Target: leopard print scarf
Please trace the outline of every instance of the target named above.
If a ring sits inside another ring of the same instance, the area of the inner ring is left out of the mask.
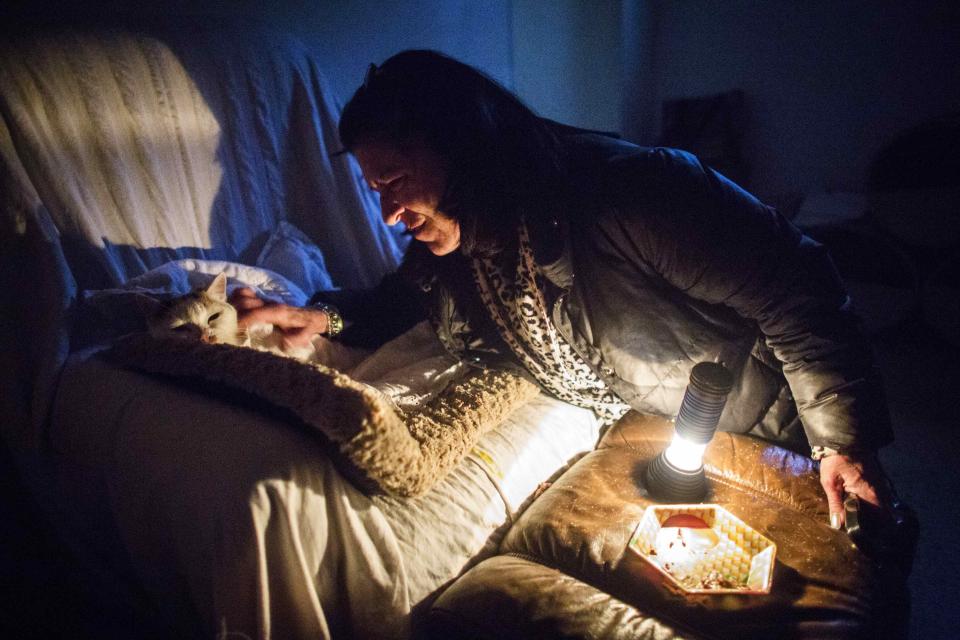
[[[519,238],[519,259],[515,274],[504,273],[504,269],[494,259],[483,257],[473,259],[473,274],[482,300],[503,339],[525,367],[545,390],[560,399],[578,406],[591,409],[604,424],[609,424],[619,419],[630,407],[621,401],[580,357],[560,334],[550,319],[542,290],[537,281],[539,270],[534,260],[526,225],[521,223]]]

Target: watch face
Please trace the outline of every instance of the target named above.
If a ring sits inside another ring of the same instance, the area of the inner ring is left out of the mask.
[[[326,313],[328,320],[328,325],[326,335],[332,337],[337,335],[342,332],[344,325],[342,317],[334,306],[322,302],[311,305],[311,308]]]

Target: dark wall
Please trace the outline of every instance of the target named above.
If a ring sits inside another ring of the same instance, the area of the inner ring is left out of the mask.
[[[919,0],[783,0],[772,2],[749,0],[612,0],[540,2],[536,0],[288,0],[272,3],[247,0],[199,2],[172,0],[160,4],[146,0],[107,0],[93,8],[80,0],[5,3],[0,12],[6,23],[28,14],[65,19],[87,19],[96,13],[135,19],[187,14],[210,20],[239,18],[260,21],[295,33],[321,53],[332,88],[343,101],[349,97],[370,62],[377,62],[406,47],[438,48],[486,71],[543,114],[581,126],[621,130],[628,138],[647,144],[658,142],[662,101],[742,89],[745,93],[744,157],[749,167],[748,185],[762,197],[776,202],[822,190],[861,191],[865,187],[869,165],[879,150],[899,132],[940,115],[960,112],[960,85],[957,72],[960,48],[960,2]]]
[[[656,0],[648,4],[646,19],[655,25],[638,24],[638,28],[654,33],[653,49],[642,62],[654,68],[644,87],[659,104],[664,99],[716,93],[741,87],[745,92],[747,115],[745,151],[751,166],[750,186],[761,196],[771,197],[822,190],[861,191],[865,186],[870,161],[898,132],[936,116],[960,112],[960,83],[957,78],[960,50],[960,3],[892,0],[822,0],[762,2],[751,0]],[[633,124],[633,128],[648,134],[658,127]]]

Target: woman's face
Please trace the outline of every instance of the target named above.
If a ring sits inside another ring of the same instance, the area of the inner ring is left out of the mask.
[[[402,221],[415,240],[425,243],[434,255],[447,255],[460,246],[460,227],[458,222],[441,212],[438,207],[446,186],[447,174],[441,157],[423,144],[397,145],[376,140],[368,140],[358,144],[353,151],[368,184],[379,193],[382,218],[390,226]]]

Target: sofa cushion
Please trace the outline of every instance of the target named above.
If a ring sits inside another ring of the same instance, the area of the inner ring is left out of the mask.
[[[437,638],[495,638],[499,640],[542,638],[670,639],[693,637],[649,615],[591,585],[551,567],[513,555],[502,555],[485,560],[452,585],[432,607],[428,620],[428,629],[431,636]]]

